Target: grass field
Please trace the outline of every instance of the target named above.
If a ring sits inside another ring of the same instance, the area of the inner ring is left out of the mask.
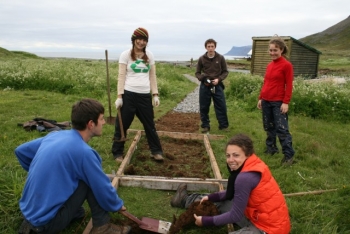
[[[227,178],[223,148],[228,138],[237,133],[245,133],[253,138],[257,154],[268,164],[284,194],[320,190],[338,189],[336,191],[328,192],[318,195],[295,196],[286,198],[292,222],[292,233],[350,233],[350,148],[349,103],[350,82],[340,86],[328,83],[324,85],[306,83],[298,78],[295,83],[295,94],[292,99],[291,111],[289,121],[296,153],[295,158],[297,163],[290,167],[280,167],[281,154],[271,157],[263,154],[265,134],[262,127],[261,114],[256,108],[257,94],[263,78],[231,72],[225,83],[230,125],[230,131],[226,133],[227,139],[212,141],[211,143],[223,176]],[[79,99],[86,97],[94,98],[102,102],[108,111],[105,77],[105,61],[24,59],[14,58],[0,61],[0,119],[1,123],[0,142],[0,219],[1,233],[16,233],[22,220],[18,206],[27,173],[22,169],[12,151],[20,144],[45,135],[36,131],[27,132],[16,125],[40,116],[59,121],[70,120],[70,112],[72,104]],[[183,210],[170,207],[170,200],[175,191],[161,191],[139,188],[120,187],[118,191],[129,211],[139,217],[144,216],[171,221],[173,214],[180,215]],[[154,110],[157,119],[176,106],[196,86],[184,78],[182,74],[194,74],[193,69],[169,65],[159,64],[156,69],[159,82],[161,105]],[[89,144],[99,152],[103,160],[103,168],[107,174],[118,169],[110,151],[114,127],[105,124],[102,136],[91,140]],[[200,228],[191,226],[182,233],[227,233],[226,227]],[[61,233],[82,233],[90,217],[89,212],[82,222],[73,224]],[[113,103],[116,96],[116,84],[117,64],[110,63],[110,69]],[[216,130],[214,110],[211,110],[210,115],[213,125],[211,134],[223,134]],[[138,121],[134,121],[132,128],[143,129]],[[124,219],[118,214],[112,214],[114,219]],[[324,61],[325,68],[331,61]],[[344,66],[340,58],[338,66]],[[114,107],[113,115],[117,114]]]

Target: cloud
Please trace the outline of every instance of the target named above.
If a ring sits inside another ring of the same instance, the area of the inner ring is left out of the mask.
[[[218,41],[217,51],[224,54],[234,46],[243,46],[251,44],[253,36],[268,36],[276,34],[283,36],[292,36],[298,39],[322,31],[348,17],[348,11],[344,6],[348,5],[348,0],[334,0],[330,2],[325,0],[295,0],[291,1],[253,0],[248,1],[244,0],[229,1],[223,0],[209,1],[205,0],[191,1],[184,0],[170,1],[155,0],[141,1],[112,0],[86,1],[79,0],[71,1],[66,0],[54,1],[35,0],[29,1],[23,0],[3,1],[0,10],[0,30],[2,34],[0,41],[0,46],[10,50],[45,51],[92,51],[108,49],[118,53],[130,47],[130,38],[134,29],[138,27],[145,27],[150,33],[149,47],[155,55],[160,54],[186,54],[198,56],[204,53],[204,41],[209,38],[213,38]]]

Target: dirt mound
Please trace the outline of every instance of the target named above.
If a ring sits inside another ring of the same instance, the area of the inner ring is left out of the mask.
[[[198,132],[199,130],[200,117],[199,113],[187,113],[173,112],[169,112],[158,120],[155,122],[157,131],[181,132],[194,133]]]
[[[194,140],[176,139],[164,137],[160,137],[161,142],[164,154],[164,162],[159,162],[154,160],[150,160],[150,156],[149,147],[145,138],[141,138],[141,139],[130,163],[124,170],[124,174],[129,175],[151,176],[174,177],[203,178],[212,178],[209,158],[206,152],[203,142]]]
[[[176,218],[175,214],[173,217],[173,221],[169,231],[169,234],[174,234],[179,232],[185,227],[192,225],[194,225],[195,220],[194,215],[195,214],[198,216],[214,216],[219,214],[219,212],[216,206],[210,201],[205,201],[200,204],[200,203],[201,202],[197,201],[190,205],[188,209],[177,218]]]
[[[154,160],[150,160],[150,155],[146,137],[142,137],[129,165],[125,169],[124,174],[129,175],[157,176],[170,177],[205,178],[212,178],[209,159],[203,141],[182,139],[176,139],[165,137],[160,137],[161,142],[163,149],[165,158],[163,162],[158,162]],[[179,132],[190,133],[199,133],[199,129],[200,117],[198,113],[188,113],[170,112],[159,119],[156,124],[157,131]],[[215,205],[211,201],[206,201],[201,204],[198,202],[193,203],[188,209],[177,218],[175,216],[169,233],[178,233],[181,229],[195,225],[193,214],[202,216],[205,215],[211,216],[219,214]],[[136,234],[140,233],[147,234],[151,232],[139,228],[137,224],[129,220],[119,220],[119,224],[130,225],[132,228],[131,234]]]
[[[212,175],[209,158],[206,151],[203,141],[183,139],[177,139],[166,137],[160,137],[161,142],[164,154],[164,162],[159,162],[154,160],[150,160],[150,155],[149,148],[146,137],[142,137],[129,165],[125,169],[124,174],[129,175],[151,176],[174,177],[201,178],[211,178]],[[170,112],[157,121],[156,122],[157,131],[179,132],[194,133],[199,131],[199,123],[200,119],[198,113],[186,113]]]

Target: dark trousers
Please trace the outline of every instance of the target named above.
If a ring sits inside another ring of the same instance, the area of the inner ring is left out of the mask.
[[[154,120],[154,115],[152,103],[152,98],[151,94],[141,94],[128,91],[125,90],[123,96],[123,105],[120,110],[122,118],[124,133],[126,137],[127,131],[132,123],[135,115],[136,115],[143,125],[148,143],[150,150],[152,154],[163,154],[161,144],[158,135],[156,131]],[[114,141],[112,147],[112,152],[114,157],[118,157],[123,155],[125,142],[120,142],[121,135],[121,131],[119,123],[118,118],[116,120],[114,136]]]
[[[199,101],[201,122],[201,127],[204,128],[210,128],[209,112],[211,103],[211,99],[213,99],[215,112],[219,125],[219,129],[223,129],[228,127],[229,126],[227,114],[227,110],[224,92],[223,87],[222,85],[216,85],[215,88],[215,93],[211,93],[210,87],[206,86],[203,82],[200,84],[199,97]]]
[[[62,206],[54,218],[50,222],[43,226],[31,228],[37,233],[50,234],[58,233],[67,227],[74,218],[85,200],[87,201],[91,210],[93,225],[97,227],[105,224],[109,222],[110,218],[108,212],[102,209],[98,203],[92,191],[88,185],[84,182],[80,180],[78,187],[72,195]]]
[[[289,131],[288,122],[288,117],[287,113],[282,115],[280,108],[282,104],[282,101],[272,102],[262,100],[263,127],[267,134],[266,142],[267,150],[274,151],[272,150],[277,149],[276,142],[276,136],[278,136],[282,148],[282,152],[287,159],[294,157],[295,152],[292,146],[292,137]]]

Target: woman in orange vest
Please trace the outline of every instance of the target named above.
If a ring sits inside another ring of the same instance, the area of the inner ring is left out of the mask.
[[[221,214],[214,216],[200,216],[194,215],[195,219],[195,224],[199,226],[219,226],[231,223],[237,224],[241,229],[232,233],[253,233],[259,234],[263,233],[274,234],[288,234],[291,228],[288,210],[284,197],[277,183],[273,177],[267,165],[259,158],[255,154],[252,140],[247,136],[243,134],[238,134],[229,140],[226,146],[226,160],[230,175],[228,181],[227,190],[214,193],[208,195],[198,194],[187,194],[187,184],[181,184],[171,201],[171,206],[186,208],[192,203],[199,200],[202,202],[206,200],[214,202],[218,208]]]

